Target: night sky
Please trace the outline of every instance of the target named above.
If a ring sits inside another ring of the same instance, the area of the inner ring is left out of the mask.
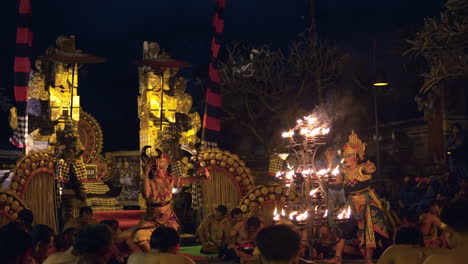
[[[138,149],[138,131],[137,106],[138,84],[137,67],[133,62],[141,57],[142,40],[157,41],[172,57],[191,63],[196,71],[206,67],[210,53],[209,45],[211,38],[210,28],[213,9],[213,0],[181,0],[177,1],[151,0],[32,0],[33,8],[34,56],[42,55],[47,47],[55,42],[56,37],[61,34],[76,35],[77,47],[87,53],[107,58],[107,62],[99,65],[86,65],[81,72],[79,91],[82,107],[99,121],[104,131],[104,151]],[[368,56],[374,38],[379,44],[379,59],[390,60],[389,55],[385,52],[397,32],[410,25],[420,24],[425,17],[438,15],[442,8],[444,0],[394,0],[390,1],[368,0],[317,0],[317,24],[320,37],[336,41],[341,48],[352,54]],[[267,44],[276,48],[286,48],[288,44],[297,34],[305,29],[308,13],[307,0],[227,0],[224,41],[242,40]],[[0,87],[7,90],[2,92],[12,97],[13,91],[13,63],[17,9],[17,1],[3,0],[0,4]],[[0,146],[8,145],[8,139],[11,135],[8,125],[6,112],[0,115]],[[188,92],[196,98],[201,98],[201,91],[193,80],[189,80]],[[189,71],[184,74],[190,78],[194,75]]]

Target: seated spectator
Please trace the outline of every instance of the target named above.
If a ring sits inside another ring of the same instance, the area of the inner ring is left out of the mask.
[[[28,263],[33,263],[32,254],[33,246],[31,236],[23,230],[22,227],[17,224],[10,224],[5,226],[0,229],[0,259],[1,263],[9,264]]]
[[[275,225],[264,229],[259,232],[256,241],[257,247],[259,251],[261,263],[266,264],[290,264],[297,263],[299,259],[300,243],[300,236],[293,230],[285,225]]]
[[[69,264],[79,263],[102,264],[107,264],[110,259],[112,255],[111,249],[113,244],[112,232],[108,226],[100,224],[95,225],[90,225],[78,231],[75,237],[74,248],[74,252],[77,257],[78,255],[78,262],[72,262]]]
[[[411,177],[409,176],[405,176],[403,182],[403,183],[400,189],[399,200],[399,204],[400,210],[410,210],[415,209],[417,201],[417,195],[415,189],[415,185]]]
[[[31,229],[30,234],[33,244],[33,257],[36,263],[43,263],[47,257],[56,252],[54,232],[51,228],[45,225],[36,225]]]
[[[437,252],[443,252],[447,249],[428,248],[424,247],[423,235],[419,229],[415,227],[401,227],[396,231],[394,238],[394,245],[388,248],[382,255],[379,259],[377,264],[404,264],[408,263],[415,264],[422,264],[431,254],[435,254]]]
[[[197,231],[197,234],[202,244],[201,252],[206,253],[217,253],[219,248],[222,246],[220,241],[217,238],[218,231],[221,227],[221,223],[226,217],[227,211],[227,207],[223,205],[219,205],[212,214],[208,215],[204,221],[200,225]]]
[[[420,218],[420,229],[424,237],[424,245],[427,247],[444,247],[444,240],[441,236],[439,231],[441,224],[439,217],[440,215],[440,208],[434,201],[430,206],[428,211],[422,214]]]
[[[416,210],[402,210],[401,215],[401,227],[418,227],[419,225],[419,215]]]
[[[113,239],[112,256],[108,264],[115,264],[124,263],[124,259],[129,256],[122,254],[119,246],[123,241],[119,237],[120,230],[118,221],[114,219],[110,219],[108,220],[103,220],[99,223],[102,224],[107,225],[111,230],[113,235]]]
[[[72,263],[79,258],[74,254],[74,250],[73,246],[74,242],[74,237],[78,229],[73,228],[69,228],[62,233],[62,235],[57,238],[56,243],[56,247],[58,252],[50,255],[43,263],[44,264],[67,263]]]
[[[448,245],[453,249],[430,256],[423,264],[437,264],[441,263],[460,264],[467,263],[468,257],[468,202],[460,200],[448,205],[442,212],[441,219],[444,224],[442,225],[447,235],[446,234]]]
[[[127,264],[153,263],[164,264],[196,264],[192,260],[185,256],[177,254],[179,247],[179,236],[176,230],[172,228],[168,227],[161,226],[152,233],[150,241],[151,251],[147,252],[133,253],[129,258]]]
[[[98,223],[96,219],[94,217],[92,208],[88,206],[84,206],[79,209],[79,216],[68,221],[65,225],[64,229],[72,228],[81,229],[89,225],[94,225]]]

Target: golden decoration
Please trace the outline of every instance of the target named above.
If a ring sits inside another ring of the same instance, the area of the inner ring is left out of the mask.
[[[352,131],[349,137],[348,141],[344,147],[344,154],[357,154],[361,160],[363,160],[366,147],[367,144],[362,142],[355,133],[356,132]]]
[[[270,202],[275,202],[275,201],[283,203],[287,201],[295,201],[300,198],[299,194],[291,190],[285,186],[275,185],[270,185],[268,186],[258,186],[253,189],[246,195],[241,200],[239,206],[241,208],[247,208],[245,212],[249,212],[253,210],[254,206],[260,206],[267,201]]]
[[[16,107],[11,107],[9,111],[9,124],[11,129],[13,130],[17,129],[18,125],[17,115],[17,111]]]

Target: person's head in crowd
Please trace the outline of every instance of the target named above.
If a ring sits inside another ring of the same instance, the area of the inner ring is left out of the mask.
[[[255,216],[248,218],[246,224],[248,233],[249,232],[257,232],[261,225],[261,222],[259,218]]]
[[[112,254],[111,249],[113,245],[113,235],[111,229],[106,225],[100,224],[88,226],[78,231],[75,237],[74,245],[73,245],[76,252],[80,257],[81,259],[85,259],[94,261],[94,263],[106,263],[111,258]]]
[[[80,207],[79,212],[79,218],[81,222],[85,224],[89,224],[93,218],[93,211],[91,207],[87,206],[82,206],[84,207]]]
[[[296,263],[299,256],[300,242],[300,238],[298,234],[286,225],[274,225],[261,230],[259,233],[256,240],[256,244],[260,252],[260,256],[262,263],[269,264],[267,263],[283,264]]]
[[[72,228],[67,228],[67,229],[63,231],[62,235],[58,237],[58,238],[56,241],[56,246],[58,251],[64,251],[71,247],[73,245],[74,241],[74,237],[78,229],[71,227]]]
[[[429,213],[439,217],[441,212],[439,211],[441,211],[439,206],[438,203],[434,202],[429,206]]]
[[[108,220],[103,220],[99,223],[102,224],[109,226],[114,234],[120,233],[118,232],[120,231],[119,222],[115,219],[106,219]]]
[[[15,224],[3,226],[0,230],[0,262],[7,264],[28,264],[33,262],[32,256],[33,246],[32,240],[30,235],[22,229],[21,225]]]
[[[45,225],[40,224],[35,226],[30,230],[30,235],[32,239],[34,249],[33,254],[34,259],[39,263],[42,263],[47,257],[56,252],[54,231],[49,227]]]
[[[407,227],[415,227],[418,225],[419,221],[419,213],[415,210],[404,210],[402,213],[401,218],[402,216],[402,224]]]
[[[16,221],[26,232],[29,232],[31,230],[33,221],[34,220],[32,211],[28,209],[23,209],[18,213],[18,217]]]
[[[168,227],[162,226],[153,231],[150,240],[150,246],[152,250],[158,251],[164,253],[172,253],[174,254],[178,252],[179,246],[179,235],[175,229]]]
[[[451,248],[455,248],[461,245],[468,243],[468,202],[465,200],[458,200],[446,206],[443,210],[441,215],[442,227],[446,232],[446,238],[448,243]]]
[[[458,123],[454,123],[452,126],[452,135],[456,137],[456,136],[460,135],[460,134],[462,131],[463,130],[461,125]]]
[[[234,222],[238,222],[242,220],[243,216],[243,213],[241,209],[239,208],[234,208],[233,210],[232,208],[231,214],[230,212],[231,216],[231,217]]]
[[[227,207],[223,205],[218,205],[215,209],[214,215],[217,220],[219,220],[223,219],[226,215],[228,211]]]
[[[423,235],[419,229],[420,228],[414,227],[401,227],[395,232],[394,239],[394,244],[397,245],[413,245],[424,246],[424,242]]]
[[[414,178],[408,175],[406,175],[403,179],[404,184],[413,184],[414,180]]]

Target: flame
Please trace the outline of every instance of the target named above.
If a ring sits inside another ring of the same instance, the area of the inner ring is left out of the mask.
[[[285,216],[286,214],[283,208],[281,211],[281,216]]]
[[[293,131],[286,131],[282,133],[282,137],[284,138],[291,137],[295,134],[294,133]]]
[[[343,209],[337,216],[338,219],[349,219],[351,215],[351,209],[349,205],[348,207]]]
[[[326,169],[321,169],[320,172],[319,170],[317,174],[320,176],[324,175],[330,170]]]
[[[307,128],[303,128],[300,130],[300,134],[303,135],[307,135],[309,133],[309,129]]]
[[[318,207],[319,206],[315,206],[314,212],[317,213]]]
[[[318,192],[319,190],[319,188],[318,188],[311,190],[312,191],[308,194],[311,196],[312,196]]]
[[[300,120],[299,118],[296,122],[299,124],[303,123],[302,122],[301,118]]]
[[[273,214],[273,220],[275,221],[279,221],[280,219],[280,214],[279,216],[278,211],[276,207],[275,208]]]
[[[298,215],[298,212],[296,211],[294,211],[289,214],[289,219],[292,220],[294,219],[294,216]]]
[[[316,135],[320,134],[321,127],[320,129],[320,127],[316,127],[318,128],[315,128],[307,134],[311,137],[318,136]]]
[[[321,131],[321,133],[325,135],[329,133],[330,132],[330,128],[322,128]]]
[[[309,169],[305,170],[304,169],[301,173],[304,175],[310,174],[311,172],[311,170]]]
[[[324,218],[326,218],[328,215],[328,209],[326,209],[324,214],[323,217]]]
[[[307,120],[308,124],[314,124],[317,120],[317,118],[309,116],[304,118]]]
[[[308,211],[306,211],[302,214],[297,215],[296,220],[299,221],[304,221],[308,218],[309,214],[308,216]]]
[[[339,170],[339,166],[338,164],[332,172],[332,175],[336,176],[337,175],[338,175],[340,171]]]
[[[293,179],[294,174],[295,176],[295,171],[293,170],[290,171],[286,173],[286,178],[289,180]]]
[[[276,173],[278,174],[275,175],[276,178],[280,177],[283,173],[284,172],[280,171]]]

